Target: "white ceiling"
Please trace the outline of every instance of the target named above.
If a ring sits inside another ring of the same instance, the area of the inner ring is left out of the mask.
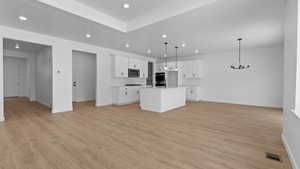
[[[21,51],[26,52],[30,52],[34,53],[38,52],[43,48],[47,46],[43,45],[42,45],[34,43],[27,42],[15,40],[9,39],[4,39],[3,44],[3,48],[7,50]],[[16,47],[16,44],[18,44],[20,48],[18,49],[14,48]]]
[[[81,17],[88,19],[97,23],[102,24],[123,32],[129,32],[146,26],[181,14],[202,7],[211,3],[216,2],[216,0],[191,0],[187,3],[181,0],[166,0],[162,1],[154,0],[116,0],[112,1],[106,0],[63,0],[65,1],[57,0],[36,0],[45,4],[65,11]],[[132,8],[128,9],[125,9],[121,6],[125,3],[130,4]]]
[[[186,1],[180,0],[77,0],[77,1],[93,8],[97,10],[101,11],[105,13],[121,20],[127,22],[131,21],[140,16],[142,16],[152,12],[153,11],[157,10],[159,8],[169,8],[171,3],[172,4],[187,4]],[[131,5],[129,9],[125,9],[121,6],[125,3],[129,3]],[[191,0],[191,2],[194,1],[199,1],[197,0]]]
[[[208,53],[235,49],[236,45],[236,40],[239,36],[244,38],[243,47],[257,47],[266,46],[283,43],[283,23],[284,7],[285,0],[220,0],[175,16],[135,29],[127,33],[106,26],[86,17],[81,17],[59,9],[46,5],[35,0],[0,0],[0,24],[3,25],[51,35],[72,40],[78,41],[139,54],[147,55],[146,50],[151,49],[153,53],[148,56],[161,57],[163,53],[163,42],[166,41],[160,37],[164,33],[168,35],[167,41],[171,43],[170,48],[185,42],[188,47],[179,49],[180,56],[189,56],[194,55],[194,50],[199,49],[201,53]],[[179,5],[183,2],[186,4],[193,4],[192,0],[188,1],[176,0],[166,0],[162,1],[154,0],[113,0],[76,0],[79,2],[91,7],[117,19],[128,22],[135,22],[139,21],[137,16],[153,16],[150,11],[158,11],[167,7],[171,10],[173,6]],[[126,10],[122,8],[122,3],[127,1],[131,4],[131,8]],[[25,22],[20,22],[17,17],[24,14],[29,20]],[[85,38],[85,33],[89,33],[93,36],[89,39]],[[174,50],[170,49],[170,56],[174,56]],[[125,47],[126,42],[130,44],[130,48]]]

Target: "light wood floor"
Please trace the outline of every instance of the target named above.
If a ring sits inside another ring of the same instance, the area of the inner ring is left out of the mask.
[[[7,122],[0,123],[0,169],[290,169],[290,165],[281,141],[281,131],[282,115],[280,110],[275,109],[202,102],[198,103],[190,103],[185,107],[162,114],[154,113],[140,110],[137,105],[132,105],[116,107],[112,106],[98,108],[92,107],[93,103],[80,103],[75,105],[76,111],[58,114],[50,114],[49,109],[36,103],[30,103],[23,99],[7,100],[5,106]],[[273,152],[281,155],[283,159],[282,163],[269,160],[265,158],[265,152]]]

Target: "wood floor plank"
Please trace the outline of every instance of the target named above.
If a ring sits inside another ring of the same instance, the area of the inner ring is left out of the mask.
[[[161,114],[140,110],[139,106],[135,104],[123,106],[94,107],[95,102],[78,103],[74,104],[75,111],[57,114],[50,114],[50,109],[35,102],[30,102],[24,98],[5,99],[5,114],[7,121],[0,124],[0,169],[159,169],[291,169],[287,154],[281,142],[282,111],[278,109],[205,102],[191,103],[184,107]],[[282,158],[282,163],[269,160],[265,158],[265,152],[271,152],[279,154]]]

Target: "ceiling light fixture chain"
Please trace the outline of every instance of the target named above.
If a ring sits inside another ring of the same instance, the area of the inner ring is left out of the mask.
[[[178,46],[175,46],[176,54],[176,70],[178,67]]]
[[[168,42],[166,42],[164,43],[165,47],[165,53],[164,54],[165,62],[164,66],[165,64],[164,69],[167,70],[168,69],[167,64],[168,59],[167,61],[168,52],[168,48],[167,50],[168,46]]]

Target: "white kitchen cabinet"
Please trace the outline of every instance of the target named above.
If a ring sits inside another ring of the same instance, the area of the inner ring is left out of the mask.
[[[175,71],[176,70],[176,66],[180,67],[179,66],[179,61],[178,63],[174,62],[167,62],[167,64],[163,63],[157,63],[157,64],[156,68],[157,72],[164,72],[166,71],[165,69],[165,65],[167,65],[167,71],[171,71]]]
[[[114,75],[115,77],[128,78],[128,69],[136,69],[140,71],[140,77],[138,78],[147,78],[148,76],[148,61],[139,59],[131,58],[124,56],[115,56],[114,63]]]
[[[203,67],[204,65],[202,60],[191,60],[187,61],[184,61],[183,64],[183,74],[182,72],[183,78],[189,79],[190,78],[202,78],[203,76]]]
[[[203,69],[204,65],[202,60],[194,60],[192,66],[192,78],[202,78],[203,76]]]
[[[129,62],[128,57],[120,56],[115,56],[114,65],[115,78],[116,77],[120,77],[127,78],[128,76],[128,66]]]
[[[168,62],[167,65],[168,71],[172,71],[176,70],[176,68],[179,64],[180,63],[172,62]]]
[[[157,63],[156,66],[156,71],[159,72],[164,72],[165,71],[164,68],[164,63]]]
[[[184,61],[183,64],[183,75],[182,73],[184,79],[185,78],[192,78],[193,76],[192,77],[193,71],[193,62],[191,61]]]
[[[129,58],[129,69],[140,69],[141,67],[141,61],[138,59],[133,58]]]
[[[139,102],[139,90],[143,87],[137,86],[131,86],[129,87],[123,86],[121,87],[113,87],[113,104],[116,105],[124,105]]]
[[[147,78],[148,76],[148,62],[144,60],[141,60],[140,63],[141,67],[140,65],[140,78]]]
[[[188,101],[194,101],[196,102],[201,100],[202,96],[201,87],[199,86],[190,86],[192,87],[187,87],[186,92],[186,97]]]

